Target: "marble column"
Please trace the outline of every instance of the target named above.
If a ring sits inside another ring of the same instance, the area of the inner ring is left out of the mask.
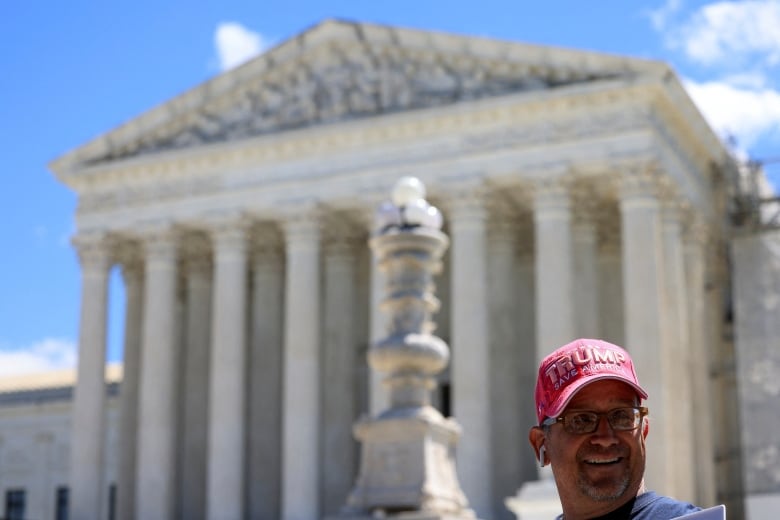
[[[244,518],[244,484],[245,428],[246,330],[247,280],[247,255],[248,247],[246,223],[237,219],[228,219],[215,225],[213,230],[214,252],[214,272],[209,399],[207,489],[207,518],[211,520]]]
[[[73,407],[71,416],[72,426],[70,460],[70,482],[71,490],[70,513],[73,518],[99,518],[104,480],[104,462],[105,408],[106,396],[105,377],[107,321],[108,272],[110,265],[109,250],[106,243],[99,237],[77,235],[73,241],[78,252],[82,270],[82,298],[79,331],[78,375],[74,393]]]
[[[492,403],[501,403],[501,407],[493,407],[491,415],[491,430],[493,495],[492,504],[502,504],[504,498],[513,494],[522,480],[521,463],[524,446],[517,441],[527,434],[527,424],[521,421],[520,412],[528,394],[521,394],[519,374],[522,362],[517,324],[517,306],[514,301],[516,283],[515,270],[516,228],[509,214],[503,212],[497,215],[488,232],[488,248],[487,271],[490,323],[490,399]],[[499,507],[491,512],[490,518],[511,520],[513,516],[507,508]]]
[[[122,272],[125,289],[125,319],[123,353],[123,373],[120,388],[119,467],[117,494],[117,515],[120,520],[135,520],[135,493],[137,458],[139,383],[141,363],[141,334],[142,328],[144,280],[142,259],[131,258],[122,264]]]
[[[205,517],[209,394],[209,372],[211,329],[212,273],[213,268],[208,244],[205,237],[197,236],[188,238],[184,261],[185,276],[184,347],[182,354],[183,381],[180,405],[181,420],[178,475],[179,480],[178,517],[189,520],[199,520]]]
[[[40,518],[52,518],[54,514],[54,503],[51,499],[54,491],[52,472],[52,462],[55,437],[51,431],[40,431],[35,436],[34,473],[36,480],[33,488],[28,493],[28,506],[25,512],[27,518],[31,519]]]
[[[672,455],[675,465],[673,488],[676,497],[683,500],[692,501],[696,500],[694,484],[696,461],[693,457],[695,441],[692,414],[693,409],[691,380],[694,369],[691,358],[688,333],[689,324],[686,280],[685,276],[681,226],[682,208],[681,203],[673,193],[666,192],[662,206],[662,228],[664,259],[665,305],[665,315],[664,322],[668,352],[671,357],[669,361],[669,376],[670,394],[675,397],[669,403],[668,416],[675,418],[669,422],[669,428],[672,432]]]
[[[457,449],[457,465],[462,487],[473,509],[482,519],[491,517],[492,492],[490,372],[487,276],[486,221],[487,215],[482,198],[477,192],[458,193],[452,202],[449,221],[452,244],[451,254],[452,314],[451,326],[453,415],[462,427],[464,432]]]
[[[572,259],[573,246],[572,237],[570,200],[567,188],[560,179],[552,179],[537,184],[534,195],[533,204],[535,232],[536,305],[537,361],[559,347],[578,337],[576,333],[573,272],[574,266]]]
[[[622,250],[620,234],[620,215],[616,209],[614,215],[610,211],[603,215],[599,245],[598,265],[599,273],[599,337],[618,345],[625,345],[623,292],[622,265]]]
[[[669,380],[671,372],[665,344],[664,319],[664,285],[663,248],[656,171],[638,167],[623,173],[620,197],[623,247],[623,285],[624,291],[626,348],[632,355],[641,384],[649,394],[650,419],[652,426],[647,442],[648,450],[646,480],[648,487],[662,494],[668,494],[672,492],[674,466],[668,402],[671,398]]]
[[[161,229],[148,233],[144,238],[146,256],[139,406],[138,419],[138,461],[136,481],[136,518],[172,518],[174,511],[174,486],[176,415],[176,397],[177,329],[175,321],[176,309],[177,255],[175,238],[171,230]]]
[[[519,363],[516,375],[518,387],[520,423],[524,437],[529,428],[536,423],[536,415],[533,398],[537,373],[536,353],[535,264],[534,244],[532,226],[532,220],[529,215],[527,221],[523,221],[519,227],[514,274],[516,281],[514,285],[515,293],[512,302],[514,306],[513,320],[516,332],[514,344]],[[534,481],[538,476],[538,466],[533,450],[523,445],[520,449],[520,459],[521,477],[518,482]]]
[[[282,423],[282,375],[283,369],[282,330],[284,302],[284,272],[279,237],[270,233],[258,233],[254,238],[256,248],[253,258],[249,364],[248,398],[249,402],[247,424],[248,439],[247,446],[247,518],[280,518]]]
[[[573,293],[575,304],[575,333],[576,337],[599,338],[600,305],[598,277],[598,242],[593,195],[588,189],[584,193],[580,193],[580,199],[576,205],[574,213],[575,219],[572,227],[573,235]]]
[[[688,312],[688,338],[692,361],[692,403],[697,403],[692,409],[694,442],[693,449],[693,457],[696,462],[695,482],[696,490],[696,503],[705,506],[715,505],[716,501],[715,491],[716,487],[713,434],[713,422],[711,401],[713,393],[710,378],[711,357],[706,339],[706,314],[705,305],[706,299],[705,252],[707,240],[707,231],[700,217],[688,218],[689,224],[686,229],[684,249]]]
[[[339,234],[328,239],[324,251],[323,338],[321,366],[322,386],[320,413],[322,431],[320,448],[321,458],[320,473],[322,514],[334,514],[338,512],[351,489],[355,479],[357,447],[352,434],[353,424],[357,417],[355,390],[356,382],[357,347],[354,341],[356,298],[355,278],[356,274],[356,242],[349,237],[350,230],[331,227],[330,232]]]
[[[319,423],[319,401],[320,379],[319,374],[320,352],[320,239],[319,220],[314,212],[305,212],[285,222],[286,256],[286,279],[283,413],[283,457],[282,520],[311,520],[319,517],[319,471],[318,467]]]

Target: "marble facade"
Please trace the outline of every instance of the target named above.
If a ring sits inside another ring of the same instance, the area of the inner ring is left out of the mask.
[[[711,403],[731,374],[708,371],[731,348],[724,336],[721,310],[726,293],[723,181],[734,164],[692,103],[671,69],[664,63],[452,35],[328,20],[231,72],[220,75],[52,162],[51,169],[78,194],[76,245],[83,278],[79,373],[74,397],[70,479],[72,518],[98,518],[106,498],[96,484],[106,477],[99,440],[106,435],[105,400],[102,395],[108,270],[121,267],[126,288],[125,374],[121,394],[118,495],[120,518],[271,518],[311,520],[336,512],[354,482],[358,461],[350,427],[361,414],[383,410],[387,392],[365,366],[365,352],[383,330],[376,306],[380,282],[367,247],[372,212],[400,176],[418,176],[428,187],[429,198],[442,209],[452,246],[437,284],[441,302],[437,333],[452,346],[452,363],[438,400],[464,429],[457,451],[458,475],[471,506],[480,518],[511,518],[503,500],[538,474],[525,437],[534,417],[532,399],[536,359],[584,332],[626,345],[650,397],[652,425],[647,482],[654,490],[710,505],[726,492],[719,449],[731,450],[722,426],[735,418],[735,407]]]

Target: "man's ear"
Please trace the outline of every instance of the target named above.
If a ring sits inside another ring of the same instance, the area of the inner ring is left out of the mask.
[[[646,438],[649,432],[649,417],[644,417],[643,420],[642,428],[642,432],[643,438],[647,439]]]
[[[535,457],[538,461],[540,458],[540,451],[545,442],[546,438],[545,434],[544,429],[538,426],[535,426],[530,429],[529,434],[529,441],[535,453]]]

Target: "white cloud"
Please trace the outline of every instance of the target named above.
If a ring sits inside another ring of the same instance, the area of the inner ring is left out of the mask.
[[[223,22],[218,25],[214,37],[215,44],[218,56],[220,69],[224,71],[239,65],[259,54],[265,49],[266,43],[261,35],[246,28],[240,24],[233,22]]]
[[[669,23],[671,17],[675,15],[679,10],[681,6],[681,0],[667,0],[666,3],[657,9],[646,11],[646,13],[652,25],[656,30],[661,31],[665,30]]]
[[[688,21],[668,32],[669,42],[673,47],[681,48],[690,59],[705,65],[738,65],[742,60],[759,58],[766,65],[777,65],[780,59],[780,4],[777,0],[751,0],[747,1],[724,1],[708,4],[695,11]]]
[[[0,377],[40,373],[59,369],[72,368],[76,367],[77,349],[74,342],[61,339],[48,338],[24,348],[0,348]]]
[[[759,137],[774,134],[780,135],[780,92],[756,83],[751,87],[744,81],[744,76],[738,76],[734,82],[724,81],[715,81],[698,83],[690,80],[684,80],[685,87],[710,124],[722,137],[733,136],[741,148],[749,148]]]

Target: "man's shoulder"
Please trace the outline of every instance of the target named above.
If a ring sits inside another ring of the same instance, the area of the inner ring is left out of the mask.
[[[638,496],[635,502],[631,516],[632,520],[671,519],[692,512],[700,510],[700,508],[690,503],[677,500],[667,496],[659,495],[654,492],[647,492]]]

